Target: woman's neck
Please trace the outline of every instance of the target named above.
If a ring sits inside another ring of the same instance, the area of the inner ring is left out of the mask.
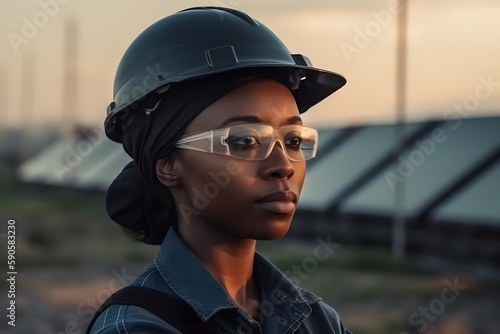
[[[251,314],[257,310],[260,294],[256,283],[253,277],[253,269],[256,241],[251,239],[239,239],[219,233],[214,233],[213,229],[209,228],[212,231],[207,231],[202,228],[197,228],[195,232],[192,228],[183,229],[181,226],[179,233],[181,237],[187,245],[193,252],[203,263],[208,270],[225,289],[234,302]]]

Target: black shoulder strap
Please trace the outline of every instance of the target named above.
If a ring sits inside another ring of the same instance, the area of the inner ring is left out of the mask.
[[[201,321],[192,308],[184,301],[176,297],[167,294],[155,289],[137,286],[127,286],[117,291],[106,300],[96,312],[89,325],[86,333],[89,334],[91,329],[99,315],[108,307],[114,304],[120,304],[138,306],[158,316],[179,330],[183,333],[197,333],[216,334],[218,333],[211,324]]]

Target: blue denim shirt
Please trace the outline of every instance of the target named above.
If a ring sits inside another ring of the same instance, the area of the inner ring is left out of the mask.
[[[237,319],[238,324],[237,333],[280,333],[351,334],[343,326],[335,310],[323,302],[315,294],[295,286],[271,263],[259,253],[255,254],[253,273],[261,290],[260,311],[260,321],[256,321],[236,305],[220,284],[210,273],[202,263],[182,241],[175,230],[171,227],[153,263],[146,268],[130,285],[150,287],[181,298],[190,305],[203,321],[209,320],[219,329],[220,333],[235,333],[234,329],[228,326],[227,319]],[[101,314],[93,326],[91,333],[95,334],[140,333],[165,333],[180,334],[178,330],[157,316],[139,307],[124,305],[112,305]]]

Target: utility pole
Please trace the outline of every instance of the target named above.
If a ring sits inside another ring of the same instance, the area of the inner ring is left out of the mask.
[[[407,81],[407,32],[408,10],[408,0],[400,0],[401,10],[398,17],[397,36],[396,73],[396,116],[395,147],[395,154],[394,165],[397,166],[398,158],[402,152],[403,133],[405,125],[406,109]],[[400,183],[395,186],[394,196],[395,208],[393,213],[392,254],[394,259],[399,260],[405,258],[405,232],[406,214],[405,210],[406,188],[406,183]]]
[[[8,131],[7,123],[8,103],[7,99],[9,95],[8,92],[8,85],[7,83],[8,79],[7,75],[7,71],[2,67],[0,70],[0,124],[2,137],[0,139],[0,163],[7,161],[9,148]]]
[[[74,134],[78,104],[77,98],[78,82],[77,64],[78,44],[78,27],[76,21],[71,20],[66,23],[64,46],[64,63],[63,94],[63,135],[66,142],[70,145],[74,142]]]
[[[78,51],[78,26],[75,20],[69,20],[66,24],[65,28],[64,47],[64,65],[63,88],[63,96],[62,135],[64,143],[64,148],[61,153],[61,160],[65,161],[68,148],[74,149],[77,142],[77,138],[75,133],[78,104],[77,98],[78,82],[78,61],[77,57]],[[74,167],[69,173],[65,175],[64,180],[65,184],[70,184],[75,174]]]
[[[32,120],[33,116],[34,90],[34,79],[35,69],[34,58],[32,54],[26,53],[23,60],[22,74],[21,101],[20,107],[21,121],[20,129],[21,139],[18,159],[18,163],[20,164],[29,158],[33,152],[33,142],[34,138],[32,135],[32,130],[33,124]]]

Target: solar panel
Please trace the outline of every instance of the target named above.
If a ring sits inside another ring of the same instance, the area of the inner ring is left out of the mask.
[[[317,158],[319,160],[308,170],[300,201],[300,208],[312,210],[324,210],[328,208],[339,193],[353,182],[383,156],[389,154],[393,148],[395,136],[395,128],[391,125],[377,125],[375,126],[365,127],[361,128],[343,143],[338,147]],[[409,136],[421,127],[423,124],[410,124],[405,127],[404,136]]]
[[[478,176],[477,180],[451,198],[437,209],[432,216],[434,221],[439,221],[459,223],[469,223],[473,222],[478,223],[500,225],[500,161]]]
[[[69,142],[63,139],[57,141],[48,147],[42,152],[31,159],[21,166],[18,172],[18,176],[23,182],[34,183],[59,187],[68,187],[80,189],[106,190],[109,185],[116,176],[131,159],[124,151],[121,145],[113,142],[106,138],[94,143],[83,137],[81,137]]]
[[[461,123],[460,127],[455,129],[446,123],[438,126],[437,130],[440,134],[433,137],[432,132],[426,136],[421,137],[398,158],[397,166],[391,166],[383,171],[345,202],[341,209],[343,213],[361,212],[366,214],[391,215],[394,209],[394,189],[401,184],[405,184],[405,210],[408,216],[413,217],[417,216],[442,189],[460,180],[466,172],[485,157],[500,144],[500,137],[497,132],[500,127],[500,118],[486,118],[482,119],[470,119]]]

